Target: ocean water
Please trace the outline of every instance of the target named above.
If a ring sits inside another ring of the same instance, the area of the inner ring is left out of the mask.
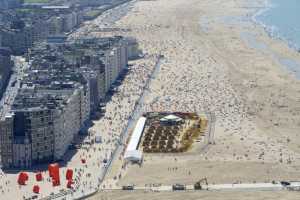
[[[264,26],[267,31],[271,37],[279,38],[287,42],[289,46],[300,52],[300,0],[268,0],[267,3],[266,9],[261,10],[254,16],[254,20]],[[293,73],[296,77],[296,78],[300,79],[300,61],[287,58],[281,56],[275,53],[276,52],[271,52],[271,55],[283,66],[289,71]],[[255,37],[252,37],[248,35],[242,35],[248,43],[252,45],[254,49],[255,48],[264,51],[268,51],[268,50],[265,44],[261,44],[255,41]]]
[[[300,0],[268,0],[267,10],[265,9],[257,15],[255,17],[256,21],[257,21],[264,25],[267,30],[271,36],[283,39],[283,40],[287,41],[290,46],[300,51]]]

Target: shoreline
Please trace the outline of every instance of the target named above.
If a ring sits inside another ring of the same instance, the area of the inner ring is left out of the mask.
[[[240,37],[246,42],[248,46],[264,53],[268,53],[272,55],[273,60],[279,64],[282,69],[288,73],[291,73],[298,80],[300,80],[300,59],[296,58],[292,58],[280,55],[277,51],[276,53],[266,42],[268,41],[264,40],[262,42],[262,38],[257,35],[260,32],[256,31],[252,32],[245,31]],[[246,21],[257,27],[261,28],[263,31],[272,42],[273,44],[277,45],[282,43],[289,49],[296,54],[300,54],[300,48],[298,48],[296,44],[289,41],[279,34],[276,35],[272,30],[272,26],[267,25],[262,21],[257,18],[267,12],[275,6],[270,0],[261,1],[257,0],[256,3],[260,4],[264,8],[259,8],[252,12],[252,11],[246,12],[248,13],[245,17]],[[248,3],[245,1],[246,5]]]
[[[261,20],[258,19],[258,16],[259,17],[270,10],[274,8],[276,5],[271,2],[271,0],[265,0],[265,1],[263,4],[264,8],[259,9],[256,11],[254,13],[251,17],[251,21],[255,24],[260,26],[265,30],[269,37],[276,40],[282,41],[288,45],[289,47],[290,48],[294,50],[298,53],[300,53],[300,44],[296,44],[296,42],[290,41],[283,36],[279,33],[279,28],[275,26],[271,25],[268,25]],[[277,31],[273,29],[278,29]]]

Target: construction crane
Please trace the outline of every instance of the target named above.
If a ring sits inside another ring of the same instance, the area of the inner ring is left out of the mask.
[[[202,190],[203,188],[202,189],[203,182],[206,186],[207,189],[208,187],[208,183],[207,178],[202,178],[204,179],[201,179],[194,184],[194,189],[197,190]]]

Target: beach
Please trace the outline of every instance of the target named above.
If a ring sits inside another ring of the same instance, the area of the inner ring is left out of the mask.
[[[184,1],[180,0],[171,1],[165,0],[157,1],[138,1],[134,4],[129,13],[115,23],[113,27],[132,30],[127,32],[116,32],[137,38],[140,46],[144,53],[150,55],[159,53],[164,55],[164,61],[156,78],[152,80],[144,103],[145,111],[214,112],[216,116],[215,133],[215,143],[203,151],[196,143],[190,152],[176,156],[176,163],[173,155],[149,154],[144,155],[145,161],[142,166],[129,165],[126,169],[113,170],[105,181],[113,187],[113,183],[119,186],[129,184],[143,185],[148,184],[157,184],[192,183],[206,176],[211,183],[256,182],[254,181],[270,182],[274,180],[299,180],[299,164],[300,148],[299,144],[300,112],[300,83],[295,74],[284,67],[277,56],[300,61],[300,54],[282,40],[272,38],[263,27],[255,23],[251,19],[254,14],[265,5],[263,1],[229,1],[219,0],[215,1],[199,0]],[[251,36],[251,40],[241,36],[245,33]],[[121,174],[120,180],[112,179]],[[173,172],[167,169],[178,168]]]

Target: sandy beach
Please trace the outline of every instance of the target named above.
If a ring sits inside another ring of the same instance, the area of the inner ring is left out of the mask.
[[[196,143],[190,152],[176,156],[176,163],[173,156],[150,154],[145,155],[145,161],[142,167],[130,166],[126,169],[114,170],[108,177],[112,178],[116,175],[122,175],[121,179],[113,182],[118,185],[132,184],[141,185],[154,183],[173,184],[178,182],[191,184],[203,177],[207,177],[211,183],[231,183],[239,181],[246,182],[281,180],[299,180],[300,147],[298,138],[300,127],[300,81],[278,61],[276,55],[300,61],[300,54],[291,48],[284,42],[270,37],[264,28],[252,22],[250,17],[264,5],[264,1],[240,1],[174,0],[159,0],[155,1],[137,1],[129,13],[122,18],[113,26],[122,29],[128,29],[132,31],[120,33],[137,38],[143,52],[150,55],[159,53],[164,55],[165,59],[157,76],[150,84],[150,91],[145,100],[145,111],[176,111],[199,112],[210,111],[216,113],[215,143],[203,152]],[[243,37],[246,33],[255,39],[256,46]],[[178,168],[174,173],[167,170],[171,167]]]

